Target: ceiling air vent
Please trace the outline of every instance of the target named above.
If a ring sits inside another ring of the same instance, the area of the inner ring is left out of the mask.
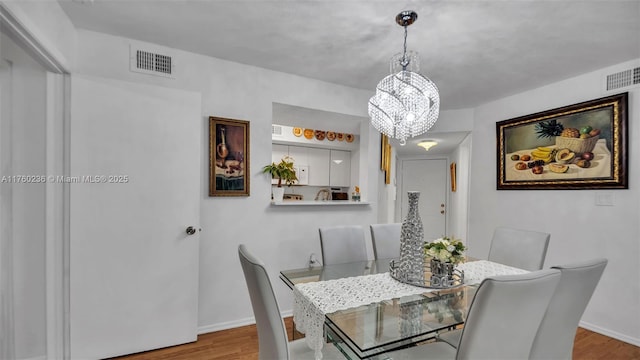
[[[606,89],[607,91],[635,86],[640,84],[640,67],[635,67],[637,68],[630,69],[612,74],[606,76]]]
[[[130,70],[136,72],[172,78],[174,77],[175,64],[174,64],[172,56],[160,53],[151,49],[143,49],[137,46],[131,45],[130,50]]]
[[[272,136],[282,136],[282,126],[278,125],[272,125]]]

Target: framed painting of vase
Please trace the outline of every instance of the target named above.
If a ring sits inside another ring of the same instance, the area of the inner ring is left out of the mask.
[[[250,124],[248,121],[223,118],[211,116],[209,120],[209,196],[249,196],[250,192],[249,147]]]

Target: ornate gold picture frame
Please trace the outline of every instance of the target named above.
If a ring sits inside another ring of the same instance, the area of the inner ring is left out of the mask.
[[[496,122],[497,140],[497,190],[538,189],[628,189],[628,92],[503,121]]]
[[[381,134],[381,168],[385,173],[385,184],[391,184],[391,155],[392,151],[390,143],[388,138],[385,134]]]
[[[450,165],[450,170],[451,186],[451,190],[452,192],[456,192],[456,163],[454,162],[453,161]]]
[[[209,196],[250,196],[249,144],[250,126],[249,121],[222,118],[211,116],[209,120],[209,163],[210,167],[209,186]]]

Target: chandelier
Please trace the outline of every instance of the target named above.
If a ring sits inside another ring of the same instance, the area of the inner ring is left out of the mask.
[[[431,80],[419,73],[419,62],[418,53],[411,51],[407,51],[407,27],[417,20],[417,14],[413,11],[404,11],[396,16],[396,23],[404,27],[404,51],[393,56],[390,61],[390,74],[380,81],[376,88],[376,94],[370,98],[368,105],[368,112],[373,126],[380,132],[391,138],[399,139],[401,145],[406,145],[406,139],[425,133],[433,126],[439,116],[439,96],[437,87]]]

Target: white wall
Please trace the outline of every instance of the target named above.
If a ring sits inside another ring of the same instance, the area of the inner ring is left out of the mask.
[[[246,287],[237,256],[237,245],[243,242],[267,264],[282,311],[291,311],[292,293],[278,279],[278,270],[307,266],[310,253],[320,254],[318,227],[323,225],[360,224],[367,226],[375,221],[377,210],[375,203],[377,190],[376,178],[360,174],[360,185],[365,197],[371,193],[372,206],[328,207],[270,207],[270,179],[259,170],[271,160],[271,131],[273,102],[341,113],[365,118],[369,93],[326,83],[175,50],[171,50],[178,67],[175,80],[129,72],[129,48],[130,40],[87,31],[79,31],[77,68],[80,73],[202,92],[202,151],[208,151],[208,116],[217,116],[250,121],[251,196],[246,198],[208,197],[208,154],[203,155],[201,182],[201,226],[199,322],[202,331],[210,331],[246,323],[253,317]],[[361,127],[360,142],[362,151],[357,151],[361,164],[378,174],[377,164],[367,158],[372,155],[368,148],[372,145],[377,152],[377,143],[370,145],[374,136],[368,125]]]
[[[456,162],[456,191],[449,194],[448,211],[448,234],[468,244],[468,233],[467,224],[469,205],[469,175],[472,147],[472,136],[470,133],[461,143],[457,149],[450,156],[450,162]]]
[[[445,110],[441,111],[437,121],[429,131],[432,132],[447,132],[470,131],[474,128],[474,113],[473,109],[462,109],[460,110]]]
[[[44,355],[46,349],[45,284],[45,184],[25,182],[12,183],[13,197],[12,201],[13,289],[15,357],[21,359]],[[43,68],[10,39],[3,34],[0,39],[2,58],[11,62],[11,119],[3,119],[11,122],[12,153],[11,158],[12,174],[1,175],[46,175],[45,158],[45,143],[46,74]]]
[[[598,257],[609,258],[609,263],[582,320],[584,326],[625,341],[640,345],[640,235],[638,218],[640,201],[640,170],[637,165],[640,157],[640,144],[633,140],[640,139],[640,87],[629,91],[629,190],[602,190],[496,191],[496,147],[495,122],[606,96],[603,90],[602,76],[639,65],[640,62],[630,62],[590,73],[483,105],[475,109],[475,122],[473,132],[473,150],[470,179],[471,189],[469,235],[470,255],[486,259],[494,227],[509,226],[552,233],[551,239],[544,267]],[[614,206],[595,206],[595,196],[604,192],[614,195]]]

